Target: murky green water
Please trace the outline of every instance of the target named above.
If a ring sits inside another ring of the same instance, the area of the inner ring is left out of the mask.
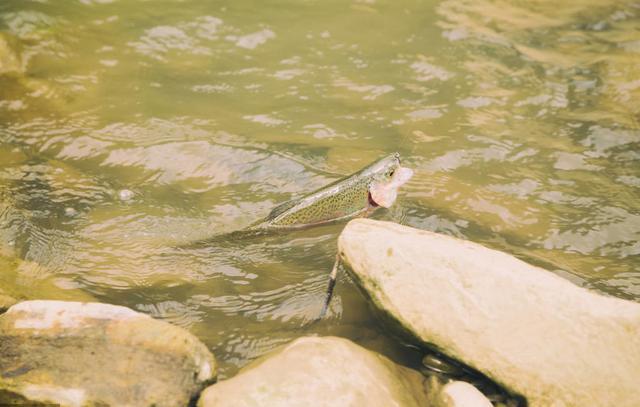
[[[640,301],[640,2],[571,0],[522,2],[513,0],[375,1],[122,1],[108,0],[46,1],[4,0],[0,4],[0,284],[13,296],[99,300],[124,305],[185,327],[200,337],[222,362],[222,377],[229,376],[248,361],[299,335],[313,333],[341,335],[409,364],[417,359],[384,333],[349,279],[343,275],[327,322],[307,325],[318,313],[342,224],[196,249],[174,249],[182,243],[242,227],[265,215],[273,205],[317,188],[395,150],[416,173],[393,210],[378,212],[376,217],[477,241],[547,267],[579,284],[616,296]]]

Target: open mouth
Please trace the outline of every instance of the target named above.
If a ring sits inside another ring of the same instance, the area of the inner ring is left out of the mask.
[[[371,192],[369,192],[368,195],[368,201],[370,206],[373,207],[377,207],[379,206],[378,203],[376,203],[372,196]]]
[[[373,208],[380,206],[388,209],[394,202],[396,200],[398,189],[412,177],[413,173],[411,169],[403,167],[397,167],[393,173],[391,179],[385,182],[373,182],[370,187],[369,190],[368,200]]]

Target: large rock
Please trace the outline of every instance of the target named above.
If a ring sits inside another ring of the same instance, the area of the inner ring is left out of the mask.
[[[391,223],[360,219],[349,222],[339,239],[340,256],[351,269],[355,278],[374,303],[404,329],[424,344],[431,344],[447,354],[481,371],[509,389],[526,397],[530,406],[640,406],[640,304],[597,294],[576,286],[552,273],[519,260],[512,256],[474,243]]]
[[[434,380],[429,381],[418,372],[395,364],[385,357],[365,349],[345,339],[334,337],[303,337],[275,351],[241,370],[237,376],[211,386],[204,391],[198,403],[198,407],[220,407],[267,406],[271,407],[324,406],[338,407],[345,406],[389,407],[396,406],[433,406],[462,407],[458,400],[465,400],[480,393],[474,388],[460,391],[456,394],[446,390]],[[486,403],[477,406],[491,405],[485,398]]]
[[[49,403],[67,406],[104,405],[121,406],[185,406],[216,374],[215,358],[199,340],[181,328],[151,318],[124,307],[103,304],[54,301],[28,301],[14,305],[0,317],[0,403]]]

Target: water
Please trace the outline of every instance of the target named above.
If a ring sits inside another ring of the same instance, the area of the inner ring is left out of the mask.
[[[183,243],[249,225],[282,201],[305,194],[396,150],[416,172],[393,211],[380,211],[374,216],[479,242],[548,268],[580,285],[626,299],[640,300],[640,19],[640,2],[571,0],[520,2],[514,0],[374,1],[236,1],[230,2],[85,0],[69,2],[4,0],[0,5],[0,285],[13,296],[95,300],[124,305],[189,329],[206,343],[221,362],[221,377],[229,377],[247,362],[302,334],[342,335],[403,363],[417,366],[421,356],[399,344],[378,325],[366,302],[346,276],[341,277],[327,321],[309,324],[319,311],[342,224],[191,249],[176,248]]]

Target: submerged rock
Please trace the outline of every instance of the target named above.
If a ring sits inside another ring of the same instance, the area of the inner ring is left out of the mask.
[[[334,337],[302,337],[275,351],[244,368],[237,376],[211,386],[204,391],[198,403],[198,407],[245,406],[268,406],[272,407],[287,406],[365,406],[369,407],[406,406],[466,406],[458,401],[469,395],[464,390],[454,394],[442,391],[443,387],[435,380],[429,381],[416,371],[397,365],[385,357],[365,349],[345,339]]]
[[[6,257],[0,254],[0,309],[2,304],[2,295],[16,300],[7,300],[8,307],[19,301],[42,299],[87,302],[98,302],[92,295],[84,291],[81,286],[61,276],[57,276],[48,268],[38,263],[13,257]],[[0,251],[2,248],[3,236],[3,230],[0,234]]]
[[[126,308],[107,304],[54,301],[26,301],[13,306],[0,317],[0,403],[49,403],[66,406],[104,405],[151,406],[185,406],[216,374],[216,363],[213,356],[199,340],[181,328],[154,319]]]
[[[17,40],[5,33],[0,32],[0,75],[11,74],[20,74],[23,72],[21,59],[19,55],[17,44]]]
[[[10,296],[3,293],[2,289],[0,289],[0,314],[3,313],[13,305],[18,302],[16,299]]]
[[[525,396],[529,406],[640,406],[640,388],[636,385],[640,374],[640,304],[601,295],[579,287],[552,273],[519,260],[512,256],[471,242],[391,223],[359,219],[349,222],[339,239],[340,255],[352,271],[355,278],[377,307],[421,343],[434,346],[444,353],[473,367],[514,392]]]

